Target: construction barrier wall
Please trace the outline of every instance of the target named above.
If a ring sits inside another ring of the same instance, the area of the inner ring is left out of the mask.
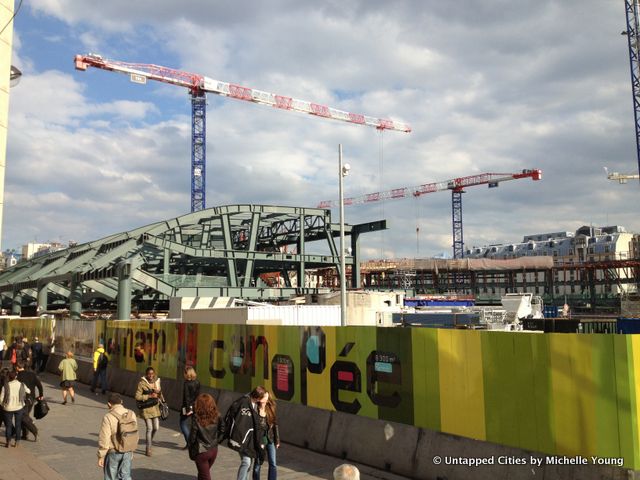
[[[216,389],[245,393],[260,384],[271,390],[280,401],[373,418],[551,455],[624,459],[625,468],[640,469],[639,447],[640,389],[640,336],[599,334],[549,334],[414,328],[248,326],[109,321],[96,323],[95,342],[104,342],[112,353],[112,366],[139,373],[151,364],[162,378],[179,379],[184,364],[195,365],[201,383]],[[29,330],[22,319],[21,329]]]

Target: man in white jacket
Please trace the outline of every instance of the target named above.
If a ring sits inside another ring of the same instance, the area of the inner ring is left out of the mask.
[[[25,385],[17,380],[17,372],[12,371],[7,374],[7,382],[0,391],[0,402],[2,402],[4,421],[6,428],[6,442],[5,447],[9,447],[11,438],[15,435],[15,440],[13,446],[17,447],[21,438],[22,418],[24,411],[26,396],[32,391]]]

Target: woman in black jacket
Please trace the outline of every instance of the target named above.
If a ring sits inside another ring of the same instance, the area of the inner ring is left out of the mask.
[[[239,453],[241,460],[236,480],[248,480],[254,462],[262,463],[264,459],[264,450],[261,444],[261,440],[264,434],[261,430],[260,419],[257,409],[257,403],[267,394],[264,387],[258,386],[249,393],[233,402],[225,416],[227,427],[228,446]]]
[[[180,429],[184,436],[186,442],[188,442],[191,421],[191,417],[193,413],[193,406],[196,398],[200,392],[200,385],[195,371],[193,367],[187,366],[184,370],[184,378],[181,413],[180,418]],[[186,449],[188,445],[182,448]]]
[[[214,398],[208,394],[199,394],[194,402],[193,415],[191,415],[191,426],[187,443],[189,450],[189,455],[190,459],[194,460],[198,471],[198,480],[211,480],[210,470],[217,456],[218,448],[218,442],[222,437],[224,433],[224,426]]]

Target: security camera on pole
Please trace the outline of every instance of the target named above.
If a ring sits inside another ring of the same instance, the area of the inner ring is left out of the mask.
[[[344,205],[343,178],[348,175],[351,168],[348,163],[343,165],[342,149],[342,145],[339,143],[339,192],[340,214],[340,284],[341,294],[340,298],[341,314],[341,326],[346,326],[346,275],[345,246]]]

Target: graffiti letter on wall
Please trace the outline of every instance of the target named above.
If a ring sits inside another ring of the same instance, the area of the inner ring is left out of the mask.
[[[209,360],[209,372],[213,378],[223,378],[227,372],[223,366],[221,369],[215,369],[215,351],[218,349],[224,351],[224,340],[213,340],[210,345]]]
[[[307,327],[301,330],[301,353],[300,357],[301,383],[301,404],[307,405],[307,371],[316,374],[321,374],[324,370],[326,366],[326,337],[324,332],[321,327]]]
[[[267,339],[263,336],[258,336],[257,338],[251,335],[250,339],[251,343],[251,376],[255,378],[256,370],[256,365],[257,361],[256,354],[258,346],[262,344],[263,352],[263,371],[264,379],[268,379],[269,377],[268,345]]]
[[[339,396],[340,390],[356,392],[361,392],[361,372],[356,363],[339,360],[332,365],[330,378],[331,382],[331,400],[336,410],[348,413],[356,414],[360,410],[361,404],[357,399],[352,402],[346,402],[340,401]]]
[[[157,360],[157,354],[159,350],[163,359],[166,352],[166,332],[163,330],[154,330],[154,360]],[[161,340],[161,348],[158,350],[159,340]]]
[[[232,347],[230,351],[230,359],[229,363],[230,369],[233,374],[246,373],[245,356],[245,350],[244,337],[237,335],[232,335],[231,339]]]

